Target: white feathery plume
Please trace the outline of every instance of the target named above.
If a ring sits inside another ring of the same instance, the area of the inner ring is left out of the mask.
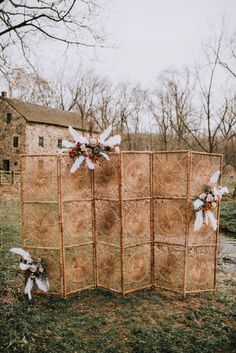
[[[212,227],[215,231],[217,228],[217,220],[216,220],[214,215],[212,211],[206,211],[205,214],[205,218],[210,221]],[[207,224],[208,224],[208,222],[207,220]]]
[[[217,184],[218,181],[220,176],[220,172],[219,170],[215,172],[211,177],[209,182],[209,186]]]
[[[24,294],[27,294],[30,301],[32,298],[31,291],[33,287],[34,281],[30,278],[32,277],[29,277],[26,284],[24,292],[26,293]]]
[[[19,265],[20,270],[25,271],[30,268],[30,265],[25,264],[21,262]]]
[[[106,141],[105,140],[104,145],[107,146],[113,147],[114,145],[122,143],[121,142],[121,137],[120,135],[116,135],[111,137]]]
[[[206,211],[205,214],[205,224],[208,225],[209,223],[208,211]]]
[[[202,227],[203,223],[203,214],[202,210],[200,210],[196,212],[196,216],[194,226],[194,230],[197,231]]]
[[[108,155],[102,152],[99,153],[107,160],[109,160],[109,159]]]
[[[94,169],[95,168],[95,164],[91,161],[91,159],[87,157],[86,159],[87,165],[89,169]]]
[[[195,209],[197,209],[201,207],[204,203],[202,200],[198,199],[193,202],[194,208]]]
[[[104,144],[105,140],[106,139],[107,139],[110,134],[112,130],[112,126],[110,125],[107,129],[103,131],[104,132],[100,134],[99,138],[99,142],[103,144]]]
[[[78,157],[77,157],[75,161],[70,170],[70,173],[74,173],[80,166],[84,160],[86,158],[82,155]]]
[[[37,278],[36,276],[35,280],[36,284],[40,290],[44,291],[42,292],[47,292],[49,289],[49,282],[47,278],[43,279]]]
[[[63,139],[62,144],[63,147],[69,149],[67,148],[72,148],[76,145],[75,144],[69,141],[65,140],[64,141]]]
[[[222,187],[217,190],[220,192],[221,196],[222,195],[226,193],[229,193],[229,191],[227,187]]]
[[[77,143],[78,142],[82,144],[87,143],[88,143],[87,137],[86,139],[84,136],[83,136],[70,126],[69,127],[69,131],[72,136],[73,137],[75,142]]]
[[[31,258],[30,254],[26,251],[21,248],[11,248],[9,251],[15,254],[19,255],[25,259],[26,260],[30,258]]]

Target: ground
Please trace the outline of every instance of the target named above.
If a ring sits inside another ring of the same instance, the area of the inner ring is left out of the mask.
[[[65,300],[59,298],[34,295],[34,302],[29,304],[23,294],[23,279],[17,268],[19,259],[8,251],[11,246],[21,246],[20,234],[21,230],[19,201],[1,201],[0,206],[0,239],[1,243],[0,282],[0,352],[9,353],[35,352],[40,353],[94,353],[116,353],[120,352],[143,353],[219,353],[236,352],[236,321],[234,304],[235,292],[235,276],[221,263],[218,270],[216,295],[208,294],[189,296],[186,300],[166,292],[147,290],[129,295],[123,298],[119,295],[101,289],[85,291]],[[235,216],[235,202],[229,199],[228,204],[223,205],[223,216],[222,223],[226,225],[230,235],[235,237],[233,220]]]

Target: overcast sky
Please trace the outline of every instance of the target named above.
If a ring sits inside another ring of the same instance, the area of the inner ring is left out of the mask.
[[[156,77],[164,70],[173,67],[178,69],[194,64],[201,54],[201,42],[205,42],[212,35],[220,32],[224,18],[226,31],[231,34],[236,33],[236,0],[105,0],[104,26],[109,34],[106,44],[116,46],[116,49],[96,49],[96,57],[93,50],[87,51],[80,56],[72,50],[68,50],[65,74],[66,78],[73,79],[79,66],[93,68],[103,75],[111,78],[114,83],[126,80],[139,82],[146,87],[150,87]],[[35,66],[45,78],[51,80],[63,72],[64,52],[58,43],[48,43],[44,41],[34,52],[36,53],[36,61]]]
[[[111,40],[118,45],[118,49],[108,49],[98,50],[98,56],[101,61],[91,63],[102,73],[111,77],[116,81],[127,79],[138,81],[145,85],[149,85],[153,78],[163,70],[173,66],[180,68],[186,65],[193,64],[200,54],[201,46],[201,42],[203,42],[214,33],[219,32],[222,27],[223,17],[225,20],[226,28],[228,32],[236,31],[236,0],[125,0],[113,0],[110,5],[111,20],[109,26],[109,30],[111,33]]]

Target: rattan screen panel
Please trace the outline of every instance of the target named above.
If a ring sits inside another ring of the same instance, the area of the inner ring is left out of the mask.
[[[160,242],[175,243],[184,245],[185,241],[186,217],[186,201],[181,199],[154,199],[154,227],[155,241]]]
[[[141,245],[126,247],[124,250],[124,268],[123,275],[124,275],[123,279],[124,293],[127,293],[144,288],[150,287],[152,279],[151,276],[151,251],[150,244],[143,244]]]
[[[24,242],[25,246],[56,248],[60,249],[60,233],[58,219],[58,204],[42,203],[27,203],[24,208]]]
[[[155,281],[157,286],[171,291],[175,291],[183,294],[184,282],[184,274],[185,264],[184,260],[185,256],[185,247],[176,245],[167,245],[155,244],[155,262],[154,273]]]
[[[105,288],[113,290],[118,292],[122,292],[121,266],[121,262],[122,254],[120,249],[117,245],[117,247],[104,244],[99,244],[98,242],[97,247],[97,285]]]
[[[122,194],[123,198],[141,198],[150,197],[151,189],[151,185],[150,181],[151,175],[151,155],[146,153],[122,153]]]
[[[92,187],[92,174],[88,169],[85,163],[78,169],[76,173],[70,173],[71,163],[68,157],[63,156],[60,160],[61,162],[61,195],[63,202],[70,201],[82,200],[86,199],[86,200],[90,199],[91,200],[93,196]]]
[[[83,164],[75,174],[70,173],[71,162],[68,157],[49,155],[22,156],[21,173],[21,186],[23,246],[36,256],[42,257],[48,270],[51,286],[51,293],[59,294],[65,297],[69,294],[88,288],[101,286],[124,294],[147,287],[157,287],[184,294],[215,289],[216,281],[216,265],[218,241],[218,233],[205,225],[196,233],[193,229],[195,216],[192,206],[192,200],[200,194],[214,172],[221,169],[222,156],[188,151],[171,152],[126,152],[110,155],[110,161],[102,160],[93,173]],[[219,209],[215,214],[219,219]]]
[[[65,250],[65,258],[66,268],[65,272],[66,284],[65,282],[66,289],[66,293],[72,293],[86,288],[93,287],[95,282],[95,277],[93,257],[93,244],[91,244],[73,247],[67,248]]]
[[[158,152],[153,154],[153,197],[186,197],[187,193],[188,162],[188,152]]]
[[[119,195],[120,189],[119,190],[120,180],[120,154],[111,154],[109,161],[103,160],[99,167],[95,169],[94,174],[94,185],[95,197],[99,199],[119,199]]]
[[[63,204],[64,238],[64,242],[65,246],[69,246],[74,245],[81,244],[89,242],[93,242],[93,232],[91,219],[93,218],[92,204],[91,201],[75,201],[71,202],[64,202]]]
[[[194,292],[208,290],[215,290],[215,270],[216,265],[215,260],[216,255],[214,246],[207,246],[205,247],[197,247],[189,248],[188,255],[187,281],[187,292]]]
[[[28,157],[23,157],[21,161],[22,168],[22,172],[21,176],[22,180],[22,190],[24,194],[24,201],[34,202],[38,201],[43,202],[43,201],[50,202],[56,202],[58,197],[57,188],[57,158],[49,156],[32,156]]]

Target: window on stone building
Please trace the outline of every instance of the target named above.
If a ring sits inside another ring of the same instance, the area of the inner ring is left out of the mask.
[[[6,116],[6,120],[7,124],[10,124],[12,119],[12,114],[11,113],[7,113]]]
[[[58,139],[58,144],[56,145],[60,148],[62,148],[62,139]]]
[[[44,147],[44,137],[39,137],[39,146]]]
[[[3,160],[3,170],[6,171],[10,171],[10,160]]]
[[[18,148],[19,146],[19,137],[18,136],[14,136],[13,139],[13,148]]]

